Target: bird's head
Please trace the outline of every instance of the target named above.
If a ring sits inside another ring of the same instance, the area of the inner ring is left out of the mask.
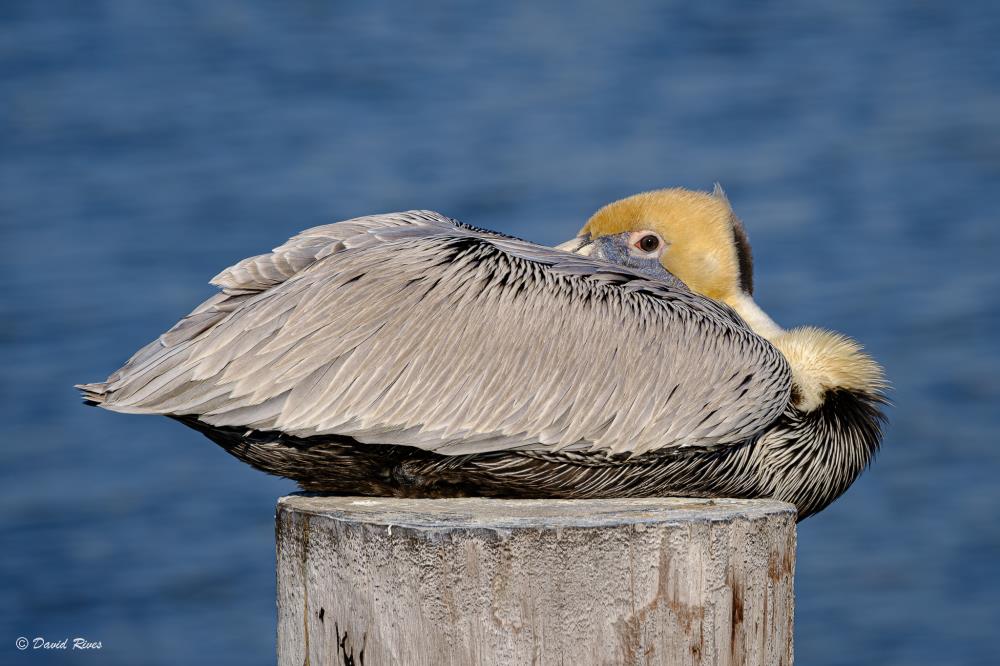
[[[742,224],[733,211],[721,188],[717,186],[712,194],[676,188],[641,193],[606,205],[592,216],[575,240],[562,244],[560,248],[630,267],[652,277],[667,271],[695,292],[731,306],[754,331],[774,344],[788,360],[793,371],[798,407],[804,411],[813,411],[822,405],[829,390],[841,389],[880,399],[886,388],[881,367],[861,351],[860,345],[838,334],[809,327],[799,327],[787,331],[778,326],[753,300],[753,267],[751,249]]]
[[[743,225],[733,211],[721,188],[717,185],[713,193],[698,192],[679,188],[665,189],[637,194],[604,206],[592,216],[574,241],[563,244],[560,248],[592,256],[641,271],[654,277],[661,267],[683,282],[693,291],[733,307],[761,334],[767,336],[780,330],[753,302],[753,266],[751,250]]]

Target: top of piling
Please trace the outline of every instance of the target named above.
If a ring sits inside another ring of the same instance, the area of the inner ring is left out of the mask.
[[[298,493],[279,499],[278,510],[351,522],[420,529],[449,528],[595,528],[642,524],[723,522],[737,520],[756,520],[787,514],[794,520],[795,506],[774,500],[675,498],[558,499],[532,500],[478,498],[418,499],[401,498],[324,496],[308,493]]]

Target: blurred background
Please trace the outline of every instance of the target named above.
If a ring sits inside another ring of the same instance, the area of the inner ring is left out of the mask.
[[[895,387],[884,449],[873,467],[837,504],[799,526],[795,655],[800,664],[986,664],[1000,661],[1000,520],[1000,400],[1000,226],[994,201],[1000,179],[1000,5],[982,2],[923,2],[711,3],[496,3],[470,11],[460,4],[284,2],[71,2],[0,4],[0,318],[0,386],[4,434],[0,453],[0,662],[273,664],[275,636],[273,512],[276,498],[295,486],[245,467],[193,431],[166,419],[118,415],[82,407],[71,384],[102,378],[212,292],[206,280],[233,261],[273,248],[301,229],[362,214],[423,207],[549,245],[567,239],[603,203],[646,189],[679,185],[703,190],[721,181],[749,231],[757,260],[757,300],[781,324],[833,327],[858,339],[884,364]],[[103,642],[99,655],[18,653],[17,636],[82,636]]]

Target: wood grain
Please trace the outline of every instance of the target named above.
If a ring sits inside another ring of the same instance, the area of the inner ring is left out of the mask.
[[[279,500],[277,518],[278,594],[278,658],[281,665],[606,664],[791,664],[794,608],[795,512],[791,505],[764,500],[638,499],[588,500],[502,500],[473,498],[425,500],[294,495]]]

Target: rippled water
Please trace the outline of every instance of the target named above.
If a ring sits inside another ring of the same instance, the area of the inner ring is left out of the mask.
[[[782,3],[696,7],[650,2],[569,7],[497,4],[471,12],[457,4],[332,7],[327,3],[139,3],[124,1],[5,3],[0,7],[0,223],[3,252],[0,351],[4,438],[1,448],[0,662],[46,662],[44,654],[19,655],[13,644],[17,636],[85,636],[104,645],[96,660],[112,664],[270,663],[274,650],[273,506],[293,485],[248,469],[195,433],[165,419],[122,416],[81,407],[71,384],[101,378],[208,294],[207,278],[237,259],[269,249],[302,228],[359,214],[420,207],[549,244],[567,238],[600,204],[643,189],[671,185],[707,188],[721,180],[748,227],[757,257],[758,300],[781,324],[819,324],[856,336],[886,367],[896,389],[884,451],[873,468],[836,505],[800,526],[795,650],[800,664],[982,664],[1000,661],[995,634],[1000,615],[999,506],[1000,226],[992,199],[1000,182],[1000,14],[995,3],[813,3],[808,11]],[[55,654],[49,660],[73,663],[83,655]]]

